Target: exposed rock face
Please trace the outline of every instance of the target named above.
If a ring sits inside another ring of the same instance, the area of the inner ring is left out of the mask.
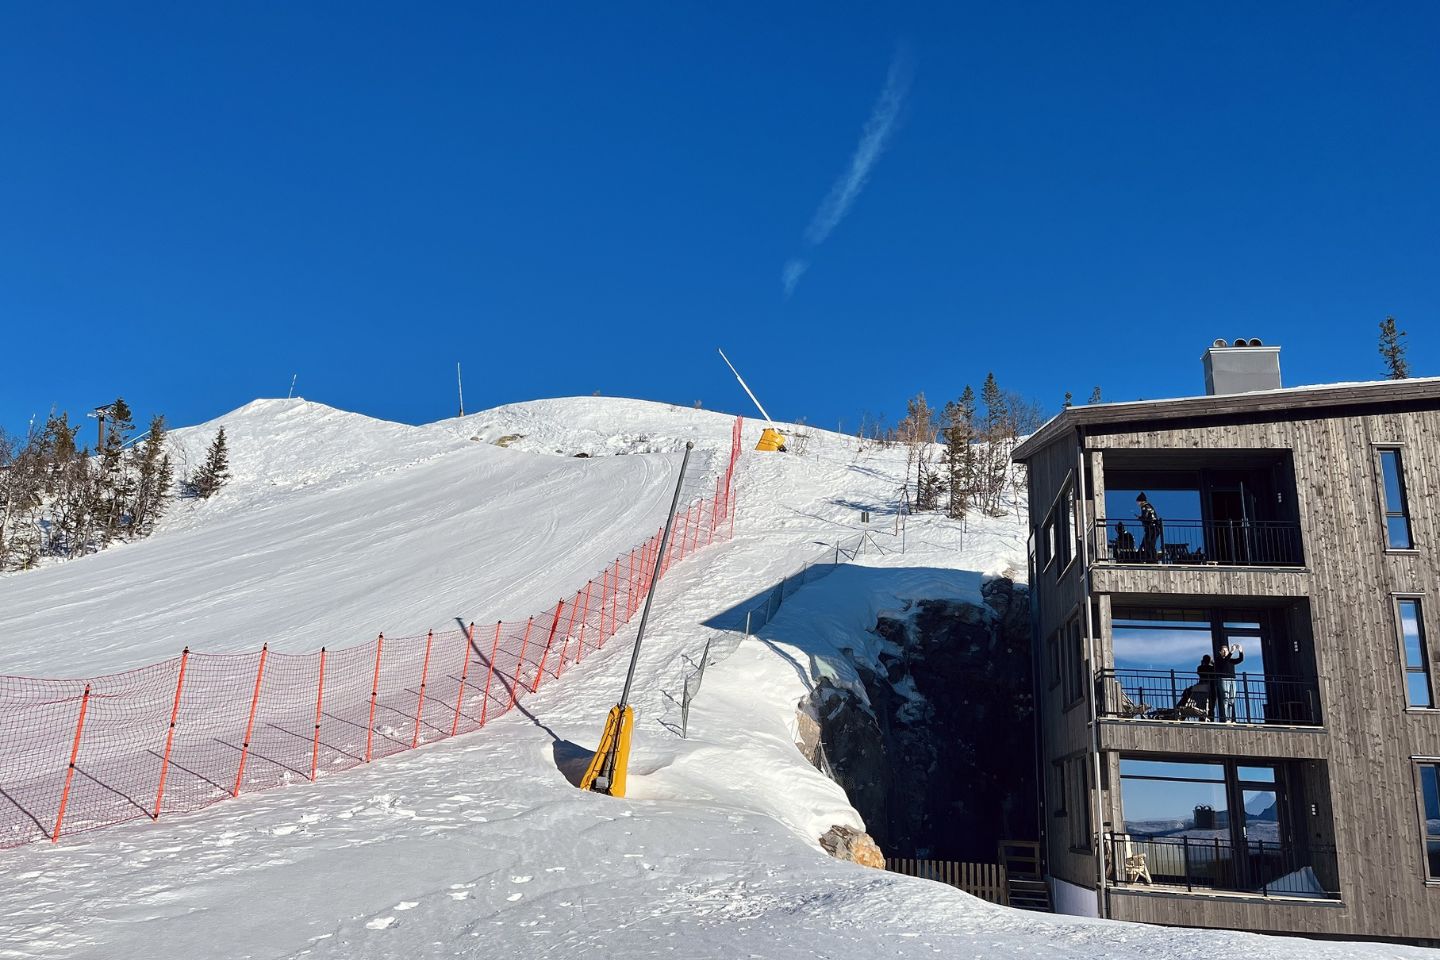
[[[954,601],[916,601],[899,617],[880,617],[873,631],[886,641],[874,662],[853,662],[866,694],[820,680],[803,712],[820,733],[806,755],[840,784],[874,836],[892,856],[977,861],[993,861],[998,840],[1036,837],[1034,765],[1035,757],[1028,596],[1007,579],[994,579],[983,586],[984,606]]]
[[[819,840],[823,849],[833,857],[873,868],[884,869],[884,855],[870,835],[842,825],[834,825]]]

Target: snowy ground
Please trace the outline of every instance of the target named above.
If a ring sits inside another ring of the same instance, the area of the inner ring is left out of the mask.
[[[795,706],[841,645],[908,597],[973,596],[979,574],[1023,568],[1024,528],[1013,519],[959,525],[930,517],[910,523],[903,556],[883,534],[858,571],[839,571],[797,592],[760,637],[741,641],[718,629],[783,575],[859,530],[862,506],[886,529],[904,460],[823,433],[804,456],[747,455],[742,461],[736,537],[675,568],[659,589],[635,696],[638,719],[626,800],[584,794],[572,787],[624,678],[627,644],[616,642],[481,731],[312,783],[251,795],[193,814],[5,851],[0,897],[0,958],[388,958],[601,956],[718,958],[1029,957],[1367,957],[1425,955],[1405,948],[1308,942],[1036,916],[987,905],[945,886],[833,862],[815,841],[831,823],[860,824],[841,791],[806,763],[794,746]],[[170,655],[184,643],[203,650],[248,649],[262,637],[298,650],[383,628],[417,630],[481,610],[500,617],[550,602],[653,529],[685,439],[724,452],[731,420],[715,413],[587,397],[517,405],[423,428],[378,423],[303,402],[262,401],[232,415],[237,483],[221,497],[180,514],[150,541],[0,582],[0,671],[81,675]],[[677,736],[679,683],[709,637],[733,653],[709,668],[684,741]],[[199,448],[214,430],[184,439]]]

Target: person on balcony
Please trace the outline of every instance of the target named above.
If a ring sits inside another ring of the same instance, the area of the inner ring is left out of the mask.
[[[1128,530],[1123,522],[1117,522],[1115,545],[1116,559],[1123,561],[1133,559],[1135,552],[1135,540],[1133,534]]]
[[[1221,646],[1214,668],[1215,674],[1217,720],[1225,722],[1237,722],[1235,699],[1236,695],[1235,667],[1244,660],[1243,648],[1238,644],[1231,646]]]
[[[1139,512],[1138,516],[1143,530],[1143,536],[1139,551],[1141,558],[1152,561],[1158,560],[1163,543],[1163,522],[1143,491],[1136,498]]]

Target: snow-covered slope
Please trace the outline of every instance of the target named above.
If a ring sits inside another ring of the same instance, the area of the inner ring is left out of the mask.
[[[841,790],[809,765],[794,746],[796,707],[843,637],[909,597],[973,596],[977,571],[1023,570],[1024,524],[1013,518],[958,524],[930,517],[911,521],[902,555],[890,530],[904,454],[856,450],[852,439],[818,432],[805,456],[748,455],[741,461],[736,536],[675,568],[658,590],[634,696],[638,718],[626,800],[582,793],[571,786],[623,681],[629,645],[615,642],[480,731],[335,776],[234,800],[206,811],[1,853],[7,883],[0,885],[0,957],[188,958],[695,957],[837,958],[975,956],[1184,958],[1226,953],[1258,958],[1422,955],[1402,948],[1328,944],[1044,917],[992,907],[947,887],[835,862],[815,842],[829,824],[861,825]],[[713,452],[728,445],[728,417],[602,397],[514,405],[423,428],[376,423],[304,402],[261,401],[224,419],[234,447],[235,485],[145,542],[0,582],[0,670],[81,673],[172,654],[183,642],[204,649],[249,648],[263,638],[304,650],[341,636],[448,624],[450,617],[497,616],[549,602],[654,528],[678,461],[673,452],[691,438]],[[799,590],[758,638],[744,640],[716,628],[801,564],[834,554],[821,545],[862,532],[860,510],[871,509],[879,546],[858,561],[894,574],[857,582],[838,573]],[[684,740],[677,736],[680,684],[709,639],[730,656],[709,667]],[[183,439],[198,451],[214,432],[208,426]]]

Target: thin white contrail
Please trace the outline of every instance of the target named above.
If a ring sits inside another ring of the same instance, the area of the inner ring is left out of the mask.
[[[911,63],[907,52],[902,48],[896,52],[888,71],[885,84],[862,130],[861,136],[847,169],[837,180],[817,210],[804,235],[805,248],[814,248],[823,243],[844,218],[864,187],[876,162],[884,151],[893,133],[912,79]],[[788,298],[810,264],[806,259],[793,258],[783,266],[782,283]]]

